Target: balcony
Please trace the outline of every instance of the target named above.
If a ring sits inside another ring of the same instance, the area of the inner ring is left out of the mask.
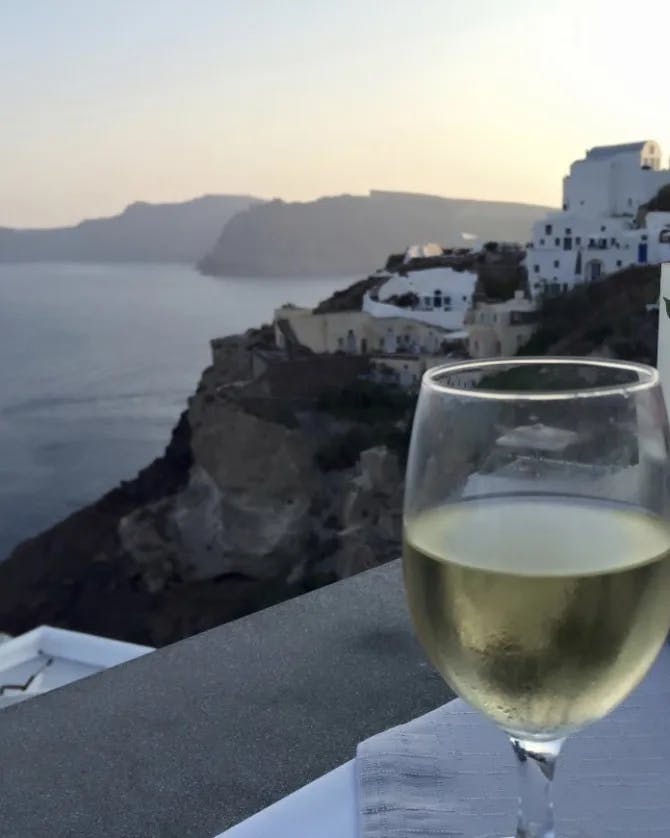
[[[412,636],[404,602],[398,561],[241,619],[6,709],[0,712],[3,771],[1,802],[3,838],[83,838],[106,835],[121,838],[209,838],[353,756],[356,744],[367,736],[425,712],[448,699],[447,689],[425,660]]]

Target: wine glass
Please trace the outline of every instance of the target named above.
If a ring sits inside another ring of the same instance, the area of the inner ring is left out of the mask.
[[[609,713],[637,686],[652,665],[670,627],[670,511],[668,501],[668,424],[657,370],[639,364],[607,360],[557,357],[500,359],[457,363],[431,369],[424,374],[412,432],[405,489],[403,562],[407,597],[415,629],[430,659],[451,687],[510,736],[522,780],[516,838],[555,838],[551,786],[556,760],[566,737]]]

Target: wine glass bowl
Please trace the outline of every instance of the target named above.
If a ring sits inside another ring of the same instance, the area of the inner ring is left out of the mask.
[[[511,736],[519,762],[534,762],[549,781],[564,737],[610,713],[644,677],[662,646],[670,624],[670,523],[668,519],[668,424],[656,370],[640,365],[599,359],[522,358],[457,364],[431,369],[424,376],[412,433],[406,480],[403,563],[407,596],[415,629],[430,659],[453,689]],[[554,836],[551,807],[540,807],[525,779],[516,836]]]

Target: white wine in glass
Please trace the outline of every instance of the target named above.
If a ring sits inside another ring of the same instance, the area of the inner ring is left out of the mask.
[[[432,369],[424,377],[415,419],[408,463],[404,521],[404,567],[407,596],[417,633],[434,665],[456,692],[510,735],[520,770],[522,783],[516,838],[553,838],[555,834],[549,786],[564,737],[607,714],[637,686],[652,664],[670,628],[670,525],[668,502],[668,426],[656,371],[640,365],[590,359],[542,358],[463,363]]]

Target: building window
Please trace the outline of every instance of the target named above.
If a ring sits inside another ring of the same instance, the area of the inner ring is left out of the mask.
[[[576,236],[575,241],[576,246],[580,246],[581,244],[581,237],[577,237]]]
[[[568,291],[568,285],[567,283],[563,283],[563,293],[567,293]]]
[[[560,238],[556,237],[554,240],[555,244],[556,247],[560,247]]]
[[[611,237],[610,241],[612,246],[615,246],[617,242],[616,238],[615,237]]]
[[[571,236],[571,228],[566,228],[565,230],[565,234],[569,236],[570,234]]]
[[[601,229],[601,232],[605,232],[606,230],[606,226],[604,225],[602,225],[600,229]]]
[[[559,268],[560,266],[560,261],[558,260],[554,260],[553,264],[554,268]]]
[[[616,262],[616,266],[618,267],[622,267],[622,260],[617,260]]]
[[[429,296],[425,296],[424,299],[424,305],[430,307],[431,305],[431,297]]]
[[[631,207],[633,205],[633,201],[632,198],[629,197],[627,202],[629,207]]]
[[[463,294],[462,299],[465,303],[467,301],[467,297],[468,296],[464,295]]]
[[[568,251],[572,249],[572,238],[568,236],[566,236],[563,242],[563,246],[564,250]]]
[[[534,267],[534,271],[535,273],[539,273],[540,267],[539,269],[539,265],[535,264]]]
[[[492,316],[492,321],[493,323],[497,322],[497,315],[494,313]]]
[[[540,240],[540,245],[543,246],[545,245],[545,240],[546,239],[542,238]]]
[[[552,225],[550,224],[546,224],[545,227],[545,234],[547,235],[551,235],[552,233]]]
[[[641,241],[646,242],[647,240],[647,235],[645,234],[644,233],[641,237]]]

